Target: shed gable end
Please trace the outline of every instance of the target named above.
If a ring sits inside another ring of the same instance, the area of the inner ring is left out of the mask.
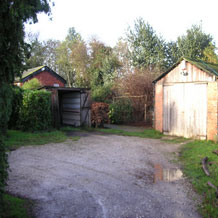
[[[193,64],[187,61],[185,61],[185,65],[184,67],[184,62],[181,62],[167,74],[161,79],[163,84],[167,83],[171,83],[192,82],[211,82],[216,80],[215,76],[204,71]]]

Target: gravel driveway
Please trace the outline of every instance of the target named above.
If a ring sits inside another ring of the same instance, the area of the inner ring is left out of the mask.
[[[168,144],[159,140],[92,133],[80,133],[83,135],[80,140],[75,142],[71,140],[58,144],[49,144],[41,146],[33,146],[23,147],[14,151],[9,154],[9,162],[10,166],[8,186],[8,191],[16,195],[31,199],[35,202],[33,212],[36,217],[45,218],[61,218],[65,217],[80,218],[134,218],[138,217],[157,218],[161,217],[174,218],[200,217],[196,211],[193,199],[193,193],[185,180],[178,171],[176,164],[171,161],[175,156],[174,152],[178,152],[179,145]],[[160,181],[162,179],[171,181]]]

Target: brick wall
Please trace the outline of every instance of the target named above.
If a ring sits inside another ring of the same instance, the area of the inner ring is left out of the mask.
[[[40,73],[33,77],[36,78],[37,78],[43,86],[54,86],[54,84],[59,84],[59,87],[63,87],[66,85],[63,82],[56,77],[50,73],[46,71],[44,71]]]
[[[217,82],[209,82],[208,85],[208,92],[207,90],[208,102],[207,119],[207,139],[210,140],[218,140],[216,139],[217,131],[217,114],[217,103],[218,93]]]
[[[154,125],[155,129],[162,132],[163,130],[163,84],[162,86],[161,81],[158,81],[155,86],[155,113],[154,117],[155,115]]]

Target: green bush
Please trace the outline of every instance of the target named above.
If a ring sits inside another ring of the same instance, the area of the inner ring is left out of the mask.
[[[133,110],[132,105],[129,99],[120,99],[114,102],[115,103],[110,104],[109,109],[109,116],[111,123],[117,124],[121,124],[126,122],[130,122],[132,118],[132,116]]]
[[[45,130],[50,128],[51,126],[51,93],[46,91],[38,90],[34,91],[26,91],[23,93],[23,97],[22,106],[19,113],[19,123],[20,129],[24,130],[33,131]]]
[[[112,97],[113,93],[112,92],[111,87],[110,85],[104,86],[96,86],[92,88],[92,92],[91,93],[93,101],[98,102],[110,103],[112,101]]]
[[[1,134],[0,135],[0,217],[1,217],[3,201],[4,186],[6,185],[7,175],[7,170],[8,166],[7,159],[7,155],[5,150],[5,146],[3,142]]]
[[[8,125],[9,129],[16,129],[18,128],[19,114],[20,109],[22,105],[23,95],[23,90],[17,86],[16,85],[13,89],[13,93],[12,106],[13,110],[12,111]]]
[[[8,127],[8,121],[9,121],[12,110],[12,96],[13,94],[11,85],[8,84],[4,82],[1,82],[0,89],[0,134],[6,135],[6,131]]]
[[[42,87],[41,83],[40,82],[37,78],[33,78],[35,79],[32,79],[27,82],[23,84],[22,88],[25,90],[34,90],[39,88]]]

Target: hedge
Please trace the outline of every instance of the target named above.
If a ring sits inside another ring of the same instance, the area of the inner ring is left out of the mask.
[[[109,115],[109,116],[111,123],[118,124],[120,124],[132,121],[133,108],[131,103],[129,99],[118,99],[113,103],[109,105],[109,110],[110,108]]]
[[[29,81],[24,83],[22,87],[22,89],[27,90],[35,90],[41,87],[42,87],[42,85],[38,79],[36,78],[34,78],[30,80]]]
[[[18,129],[19,114],[21,106],[22,106],[23,96],[23,89],[19,88],[21,87],[15,86],[13,89],[12,107],[13,108],[8,125],[8,128],[11,129]]]
[[[3,197],[4,187],[6,183],[7,177],[7,170],[8,166],[7,159],[7,155],[5,149],[4,143],[3,142],[3,138],[5,137],[7,130],[8,120],[9,120],[12,109],[11,105],[12,101],[11,102],[12,96],[12,86],[2,80],[0,84],[0,218],[1,216],[3,201]]]
[[[19,128],[22,130],[27,131],[34,131],[45,130],[51,128],[51,93],[46,91],[38,90],[34,91],[24,91],[23,96],[22,105],[19,112]]]

